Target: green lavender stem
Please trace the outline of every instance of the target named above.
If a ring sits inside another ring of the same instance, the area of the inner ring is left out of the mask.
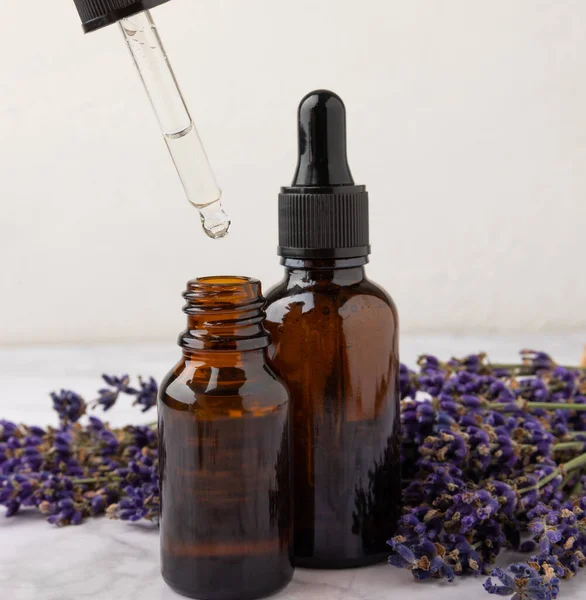
[[[530,376],[535,374],[537,370],[533,366],[529,365],[517,364],[507,364],[491,363],[490,366],[491,369],[503,369],[507,370],[514,371],[516,375],[525,375]],[[576,366],[563,366],[564,369],[582,371],[586,371],[586,367]]]
[[[583,491],[583,487],[584,487],[581,480],[578,480],[576,484],[572,490],[569,495],[570,498],[578,497]]]
[[[570,441],[568,442],[564,442],[556,443],[551,446],[552,451],[579,450],[583,449],[586,442],[578,441]],[[533,451],[535,450],[535,445],[531,444],[521,444],[522,448]],[[496,444],[490,447],[497,451],[500,447],[500,445]]]
[[[570,481],[574,475],[574,473],[570,472],[571,473],[567,473],[562,482],[560,486],[560,489],[564,489]]]
[[[518,490],[519,494],[522,494],[531,491],[540,489],[548,483],[560,475],[569,473],[569,472],[586,466],[586,453],[584,453],[579,456],[560,466],[551,473],[542,479],[535,485],[524,488]]]
[[[584,442],[577,441],[579,442],[565,442],[557,443],[552,446],[553,451],[576,450],[584,448]]]
[[[75,485],[93,484],[102,483],[106,483],[118,481],[122,481],[122,478],[118,477],[107,477],[105,478],[93,478],[79,479],[75,479],[71,482]]]
[[[530,409],[565,410],[586,411],[586,404],[568,403],[559,403],[539,402],[518,400],[508,403],[490,403],[486,406],[492,410],[504,412],[513,412],[518,409]]]

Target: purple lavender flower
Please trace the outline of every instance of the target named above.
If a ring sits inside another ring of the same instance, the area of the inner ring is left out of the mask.
[[[46,434],[46,430],[42,428],[37,426],[29,426],[25,429],[27,429],[30,436],[34,436],[39,439],[43,438]]]
[[[96,494],[91,500],[91,510],[93,515],[96,516],[104,513],[106,509],[107,505],[107,496],[100,494]]]
[[[58,414],[62,422],[76,422],[86,411],[86,405],[84,400],[77,393],[67,390],[63,390],[58,394],[55,392],[51,393],[51,397],[53,402],[53,408]]]
[[[490,593],[502,596],[513,596],[513,600],[553,600],[557,597],[559,582],[558,578],[550,574],[543,575],[539,574],[535,569],[525,564],[516,564],[510,566],[506,571],[502,569],[494,569],[489,577],[484,584],[484,588]],[[492,583],[492,577],[496,578],[501,583]]]
[[[573,396],[576,391],[576,387],[579,374],[578,370],[572,370],[558,366],[553,371],[548,384],[551,391],[551,400],[554,402],[560,402],[567,401]]]
[[[445,413],[451,417],[451,422],[458,418],[464,411],[461,403],[457,402],[449,395],[444,393],[440,393],[437,398],[440,411]]]
[[[158,511],[159,501],[158,488],[152,484],[143,484],[137,487],[127,486],[125,489],[126,496],[116,505],[112,505],[109,509],[110,516],[118,518],[122,520],[134,522],[143,519],[156,521],[158,517]]]
[[[420,425],[432,425],[435,421],[436,413],[431,402],[428,401],[416,402],[416,416],[417,420]]]
[[[136,488],[129,486],[125,489],[127,496],[120,501],[118,505],[119,517],[122,520],[137,521],[146,517],[148,513],[148,510],[145,506],[145,495],[141,488]]]
[[[90,415],[88,419],[89,423],[87,427],[90,432],[97,434],[105,429],[105,425],[102,420],[92,415]]]
[[[389,564],[401,568],[408,568],[412,573],[416,579],[423,580],[431,578],[444,578],[449,581],[453,581],[454,577],[454,571],[452,567],[444,561],[443,557],[439,555],[437,546],[427,539],[422,539],[417,543],[409,547],[397,538],[387,541],[393,552],[388,559]]]
[[[419,429],[419,424],[416,411],[417,407],[417,402],[410,400],[404,402],[401,413],[401,419],[402,429],[404,433],[404,439],[408,440],[417,438],[415,437]]]
[[[502,381],[494,377],[487,387],[484,393],[485,397],[496,402],[510,402],[515,400],[516,396],[514,392]]]
[[[105,375],[101,376],[109,387],[98,390],[99,397],[95,400],[94,404],[102,407],[104,411],[108,411],[113,407],[121,393],[131,394],[137,391],[128,386],[130,381],[128,374],[121,377]]]
[[[142,406],[142,412],[145,412],[157,405],[158,385],[155,379],[151,377],[147,380],[143,380],[143,378],[139,377],[140,390],[129,389],[128,393],[137,397],[133,405],[138,405]]]
[[[436,462],[443,463],[443,462],[450,463],[456,467],[460,467],[464,464],[468,457],[467,435],[461,434],[451,431],[441,431],[436,437],[428,437],[420,450],[422,456],[428,458],[433,458]]]
[[[484,564],[476,549],[472,546],[465,536],[461,534],[447,534],[444,539],[444,544],[453,552],[457,555],[457,560],[455,566],[456,573],[461,574],[465,574],[469,573],[475,575],[479,575],[483,570]]]
[[[59,526],[72,525],[79,525],[83,519],[82,513],[71,498],[65,498],[56,502],[55,512],[47,519],[49,523]]]
[[[481,390],[483,382],[482,376],[466,371],[459,371],[448,379],[444,384],[443,391],[446,393],[454,395],[476,395]]]
[[[150,451],[146,448],[136,453],[132,460],[128,461],[128,466],[119,468],[115,472],[117,476],[122,478],[124,481],[133,486],[144,484],[142,483],[151,484],[158,482],[157,465],[155,461],[156,451]]]
[[[21,452],[19,472],[26,473],[37,472],[43,463],[44,459],[36,444],[34,445],[26,445],[22,448]]]
[[[155,432],[149,426],[129,426],[125,428],[125,432],[129,434],[133,440],[132,443],[138,450],[142,450],[144,448],[155,448],[157,445],[157,437]]]
[[[0,475],[0,505],[7,507],[6,517],[10,517],[16,514],[19,510],[21,506],[34,506],[34,481],[24,475],[16,474],[7,476]]]
[[[44,515],[54,516],[60,513],[59,502],[65,500],[72,500],[75,492],[72,480],[68,477],[62,474],[56,475],[48,473],[42,473],[39,484],[34,493],[35,503]],[[67,524],[64,519],[63,525]],[[53,519],[51,523],[57,519]]]
[[[468,446],[473,465],[479,467],[483,470],[487,470],[492,460],[492,445],[491,436],[488,431],[479,427],[473,425],[463,428],[467,436]]]
[[[450,366],[465,370],[472,373],[480,373],[485,367],[484,363],[486,356],[482,353],[478,354],[473,354],[466,357],[462,359],[452,359],[448,362]]]
[[[530,379],[522,379],[519,383],[519,387],[517,391],[518,396],[529,401],[542,402],[546,402],[550,401],[550,395],[548,387],[544,381],[538,378],[534,378]]]
[[[508,368],[493,368],[492,372],[493,376],[500,379],[501,378],[509,378],[511,374]]]
[[[15,436],[18,426],[15,424],[6,420],[0,419],[0,442],[4,442],[8,440],[8,438]]]
[[[434,494],[441,489],[448,490],[451,494],[456,493],[465,487],[462,477],[463,475],[462,471],[453,465],[440,465],[436,464],[433,468],[433,473],[428,476],[425,480],[426,486],[429,486],[432,477],[435,476],[437,485],[434,489],[427,487],[427,492],[430,494]]]
[[[515,594],[516,588],[515,578],[508,572],[500,568],[496,568],[492,570],[491,575],[484,583],[484,589],[491,594],[503,596],[511,596]],[[501,584],[491,582],[493,577],[497,579]]]
[[[421,373],[425,373],[429,371],[436,372],[441,371],[441,364],[438,358],[432,355],[421,355],[418,359],[417,363],[420,368]]]
[[[468,409],[474,410],[475,409],[479,409],[483,404],[482,400],[476,395],[463,394],[460,399],[461,403]]]
[[[414,377],[415,373],[409,369],[406,365],[400,364],[399,376],[400,390],[400,395],[402,400],[408,397],[415,398],[416,388],[413,382]]]
[[[558,411],[567,416],[566,423],[568,428],[574,431],[586,433],[586,411]],[[581,393],[577,393],[571,400],[572,403],[577,404],[586,404],[586,397]],[[585,378],[582,384],[581,390],[586,391],[586,380]]]
[[[100,445],[100,452],[103,456],[107,456],[114,455],[117,451],[119,444],[117,439],[113,432],[106,429],[104,429],[99,432],[98,437]]]
[[[512,517],[517,505],[517,495],[511,486],[501,481],[490,480],[486,482],[485,487],[486,491],[491,495],[491,498],[496,499],[499,505],[498,511],[500,511],[505,517]]]
[[[492,410],[488,410],[484,415],[484,419],[483,420],[485,424],[494,427],[498,427],[504,425],[506,422],[505,416],[498,412]]]
[[[419,377],[419,389],[423,392],[430,394],[432,396],[437,396],[441,392],[444,385],[444,376],[442,372],[429,370]]]
[[[474,355],[470,355],[462,360],[462,364],[467,371],[470,372],[479,373],[482,369],[485,356],[482,354],[478,354]]]
[[[42,467],[47,471],[55,473],[66,473],[71,476],[80,476],[84,474],[74,454],[72,433],[67,429],[61,429],[52,436],[52,447],[50,451],[46,456]]]
[[[12,436],[7,438],[5,442],[0,442],[0,472],[7,475],[13,473],[21,473],[23,474],[38,471],[43,463],[43,458],[38,447],[43,441],[35,435],[20,437]]]
[[[547,353],[525,349],[520,352],[522,358],[523,364],[528,366],[537,373],[551,370],[555,368],[555,363],[551,357]]]

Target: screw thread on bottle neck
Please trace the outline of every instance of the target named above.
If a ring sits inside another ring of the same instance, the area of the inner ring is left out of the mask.
[[[255,350],[267,347],[269,343],[268,334],[263,325],[265,314],[264,310],[265,302],[259,281],[254,279],[232,276],[198,278],[190,281],[183,295],[187,302],[183,310],[188,316],[188,326],[179,339],[179,344],[185,351],[240,351]]]

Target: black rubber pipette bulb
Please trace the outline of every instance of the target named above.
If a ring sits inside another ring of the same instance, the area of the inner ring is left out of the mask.
[[[346,113],[344,104],[340,97],[334,93],[326,90],[317,90],[304,97],[299,106],[298,116],[299,160],[292,187],[327,187],[355,185],[347,160],[346,129]]]

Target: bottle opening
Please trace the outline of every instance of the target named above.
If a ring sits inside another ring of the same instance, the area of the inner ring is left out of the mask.
[[[246,277],[240,276],[210,276],[198,278],[194,281],[204,284],[221,285],[240,285],[250,283],[259,283],[258,280]]]

